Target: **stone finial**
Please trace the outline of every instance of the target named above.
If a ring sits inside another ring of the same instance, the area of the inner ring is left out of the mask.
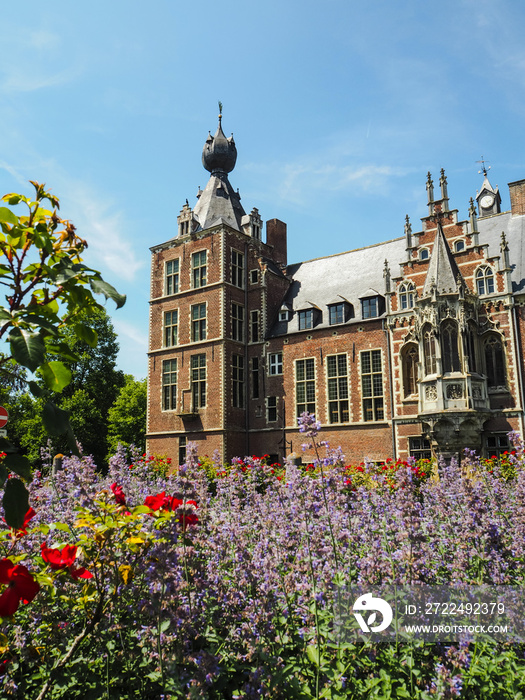
[[[443,207],[444,211],[448,211],[448,197],[447,184],[447,180],[444,169],[442,167],[440,177],[440,181],[441,199],[445,201]]]
[[[388,261],[386,258],[384,262],[384,267],[383,276],[385,280],[385,292],[388,293],[391,291],[391,275]]]
[[[509,250],[507,241],[506,236],[504,231],[502,231],[501,236],[501,241],[500,248],[501,252],[504,252]]]
[[[427,181],[426,186],[428,198],[428,202],[429,204],[433,202],[434,200],[433,182],[430,171],[428,171],[427,176]]]

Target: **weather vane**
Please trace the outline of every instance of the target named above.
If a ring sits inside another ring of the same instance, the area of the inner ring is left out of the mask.
[[[486,167],[486,161],[485,161],[483,156],[481,156],[481,160],[475,162],[483,164],[482,165],[482,170],[479,170],[478,172],[479,174],[483,173],[486,177],[487,173],[487,171],[491,169],[491,166]]]
[[[219,99],[218,103],[219,109],[219,113],[221,117],[222,115],[223,106],[222,103]]]

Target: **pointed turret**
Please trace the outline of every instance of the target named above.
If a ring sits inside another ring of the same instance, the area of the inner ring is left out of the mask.
[[[228,175],[235,167],[237,156],[237,152],[233,136],[226,138],[222,129],[222,114],[220,114],[218,127],[214,137],[210,133],[203,148],[202,159],[204,168],[210,172],[211,176],[204,190],[199,192],[198,201],[193,212],[201,230],[223,223],[237,230],[242,231],[242,218],[246,214],[240,202],[240,194],[234,191],[228,179]]]
[[[423,290],[423,297],[430,296],[434,290],[437,295],[457,292],[458,286],[464,286],[464,281],[454,258],[451,252],[443,231],[442,225],[438,221],[433,250],[428,267],[427,275]]]

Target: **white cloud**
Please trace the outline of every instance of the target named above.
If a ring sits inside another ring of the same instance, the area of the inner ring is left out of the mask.
[[[122,336],[131,341],[140,352],[146,352],[148,345],[148,336],[144,329],[121,319],[117,317],[113,317],[112,320],[114,326],[119,336]],[[121,346],[122,344],[122,338],[121,340]]]

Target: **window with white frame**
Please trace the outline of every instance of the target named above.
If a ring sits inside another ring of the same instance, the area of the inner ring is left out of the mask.
[[[382,374],[382,363],[381,350],[361,351],[361,373],[363,418],[364,421],[379,421],[384,419],[383,379]]]
[[[347,358],[346,354],[335,355],[327,356],[328,397],[329,423],[345,423],[349,421],[349,402],[348,381]]]
[[[178,337],[178,310],[175,310],[164,312],[164,347],[171,347],[177,345]]]
[[[422,261],[428,260],[429,258],[429,250],[426,248],[421,248],[419,252],[419,259]]]
[[[454,246],[454,251],[457,252],[461,252],[465,250],[465,244],[464,240],[460,239],[455,241]]]
[[[414,305],[414,298],[415,292],[413,283],[408,282],[406,283],[402,283],[399,288],[399,306],[401,310],[411,309]]]
[[[259,271],[256,269],[250,271],[250,283],[253,284],[257,284],[259,280]]]
[[[232,284],[240,288],[244,288],[244,254],[241,253],[235,250],[231,250],[231,278]]]
[[[296,371],[295,375],[296,385],[296,416],[298,417],[304,412],[315,414],[316,408],[315,366],[313,357],[308,359],[296,360]]]
[[[165,265],[165,294],[170,295],[175,294],[179,292],[179,258],[167,261]]]
[[[207,277],[206,251],[205,250],[192,254],[192,280],[193,288],[199,288],[206,285]]]
[[[231,317],[232,331],[231,336],[233,340],[242,341],[244,340],[244,306],[232,302],[231,309]]]
[[[192,401],[192,409],[202,408],[206,406],[206,354],[191,355],[191,379]]]
[[[283,356],[281,351],[277,353],[270,353],[268,357],[269,359],[269,375],[281,375],[283,372]]]
[[[495,288],[494,283],[494,277],[492,269],[488,266],[483,266],[477,270],[476,275],[476,284],[477,292],[480,296],[493,293]]]
[[[191,336],[192,342],[198,342],[206,339],[206,303],[193,305],[191,307]]]
[[[163,361],[162,366],[162,410],[176,410],[177,383],[177,359],[172,359]]]

